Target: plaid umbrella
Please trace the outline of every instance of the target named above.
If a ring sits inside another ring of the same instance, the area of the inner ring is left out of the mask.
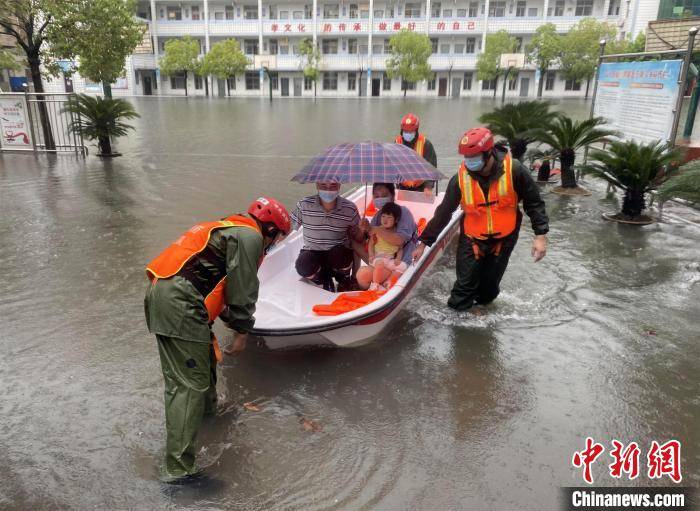
[[[319,182],[360,183],[371,183],[378,182],[395,183],[414,180],[437,180],[444,177],[438,170],[420,156],[413,150],[402,144],[390,143],[364,142],[360,143],[345,143],[329,147],[322,153],[311,160],[292,180],[302,183]]]

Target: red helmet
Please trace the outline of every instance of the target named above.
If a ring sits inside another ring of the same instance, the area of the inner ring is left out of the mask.
[[[419,118],[412,113],[408,113],[402,118],[401,123],[401,130],[409,132],[416,132],[419,127]]]
[[[289,214],[287,210],[281,203],[274,199],[269,197],[261,197],[252,202],[248,210],[248,214],[263,223],[273,223],[280,231],[286,235],[291,231],[291,223]]]
[[[458,149],[459,154],[466,156],[476,156],[482,153],[490,151],[494,146],[494,138],[492,133],[489,129],[482,127],[473,128],[465,132],[459,142]]]

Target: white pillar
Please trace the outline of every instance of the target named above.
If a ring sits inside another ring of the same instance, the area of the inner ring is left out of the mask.
[[[489,12],[490,4],[489,0],[486,0],[485,5],[485,9],[483,21],[482,47],[481,50],[484,51],[486,44],[486,38],[488,31],[488,26]]]
[[[610,0],[604,0],[603,5],[603,12],[601,18],[605,19],[608,17],[608,13],[610,5]],[[619,30],[618,33],[619,35]]]
[[[262,0],[258,0],[258,42],[259,44],[258,49],[258,53],[262,56],[263,48],[263,33],[262,10]],[[265,94],[265,72],[260,72],[260,89],[261,95]]]
[[[549,0],[544,0],[543,9],[543,13],[542,18],[545,23],[547,20],[547,16],[548,6]]]
[[[374,73],[373,66],[373,48],[372,50],[373,38],[374,16],[373,0],[370,0],[369,7],[369,16],[368,39],[368,64],[367,68],[369,72],[367,76],[367,96],[371,98],[372,92],[372,76],[370,76]]]
[[[312,15],[313,25],[312,38],[314,47],[316,46],[317,42],[317,8],[318,10],[317,0],[313,0],[312,9]]]
[[[210,28],[209,19],[208,0],[203,0],[203,16],[205,31],[205,53],[209,52],[211,48],[210,39]],[[208,81],[210,90],[211,96],[214,96],[214,86],[213,88],[214,81],[211,76],[207,76],[206,79]]]
[[[158,13],[156,9],[156,4],[155,0],[150,0],[151,12],[151,23],[150,23],[153,46],[155,67],[158,71],[159,59],[159,44],[157,26],[157,21]],[[153,87],[154,90],[157,95],[161,95],[161,89],[162,85],[160,82],[160,73],[156,72],[155,83]]]
[[[425,31],[428,36],[430,32],[431,10],[431,0],[426,0],[426,14],[425,18],[426,22],[426,27]]]

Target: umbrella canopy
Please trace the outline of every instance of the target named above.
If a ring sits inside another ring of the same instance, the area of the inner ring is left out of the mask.
[[[371,183],[378,182],[395,183],[414,180],[437,180],[444,177],[439,171],[410,148],[402,144],[392,143],[364,142],[360,143],[345,143],[329,147],[310,161],[292,180],[302,183],[321,182],[356,183]]]

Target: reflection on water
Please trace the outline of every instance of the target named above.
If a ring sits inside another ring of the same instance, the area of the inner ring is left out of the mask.
[[[253,348],[220,369],[221,415],[203,426],[200,458],[211,477],[188,487],[162,487],[155,475],[164,444],[162,385],[156,347],[142,320],[143,265],[193,222],[243,210],[249,200],[263,191],[291,204],[308,189],[288,181],[306,159],[327,145],[345,140],[390,139],[407,109],[416,112],[437,150],[441,171],[451,175],[457,167],[456,144],[460,134],[493,105],[490,101],[265,101],[145,100],[134,101],[142,115],[134,135],[118,144],[126,156],[112,161],[19,155],[0,156],[0,265],[3,269],[3,293],[0,299],[0,374],[5,387],[0,403],[0,446],[6,458],[0,469],[0,509],[72,508],[389,509],[552,509],[560,486],[580,484],[580,474],[569,466],[572,454],[589,434],[606,445],[612,437],[642,444],[676,437],[683,442],[684,484],[700,484],[698,302],[700,291],[699,231],[695,227],[672,221],[639,229],[605,223],[600,213],[616,207],[598,183],[587,183],[595,194],[574,200],[544,193],[552,219],[550,255],[536,266],[529,259],[529,227],[525,227],[497,301],[483,318],[454,313],[444,308],[455,270],[451,251],[432,270],[382,341],[360,349],[276,354]],[[587,105],[578,101],[562,103],[565,110],[585,116]],[[602,463],[593,470],[599,484],[623,484],[609,479]],[[247,412],[239,404],[257,399],[263,411]],[[315,433],[304,430],[303,419],[316,421],[323,429]]]

